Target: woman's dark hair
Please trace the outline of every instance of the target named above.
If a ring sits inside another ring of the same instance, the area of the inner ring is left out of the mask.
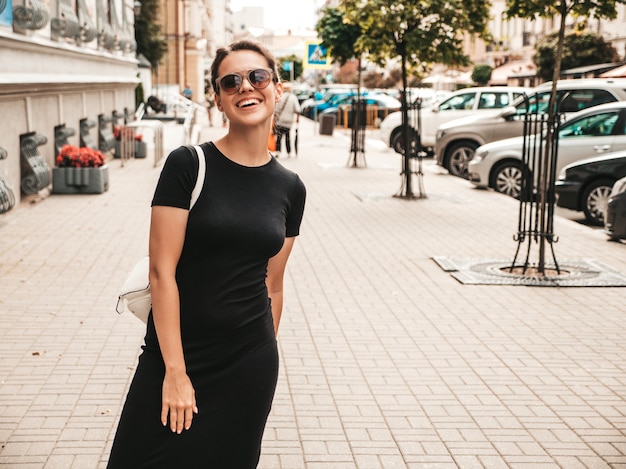
[[[210,72],[211,74],[211,82],[213,89],[216,93],[220,93],[216,81],[219,78],[218,73],[219,68],[224,59],[233,52],[238,51],[251,51],[256,52],[263,56],[268,63],[269,68],[273,71],[273,76],[272,81],[277,84],[279,80],[279,75],[276,66],[276,61],[272,53],[264,46],[260,43],[248,40],[241,40],[231,43],[230,45],[220,48],[216,52],[216,56],[211,66]]]

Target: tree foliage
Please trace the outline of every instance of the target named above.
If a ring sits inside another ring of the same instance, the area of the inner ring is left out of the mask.
[[[167,44],[164,38],[161,25],[159,21],[159,0],[141,0],[142,5],[140,14],[135,17],[135,35],[137,43],[137,54],[143,54],[153,67],[157,67],[161,60],[167,52]]]
[[[406,98],[409,70],[414,71],[423,70],[433,63],[439,63],[456,66],[469,64],[469,59],[464,53],[463,43],[466,33],[487,37],[486,26],[489,15],[489,3],[482,0],[341,0],[339,6],[345,23],[359,26],[362,32],[355,42],[355,49],[364,53],[369,60],[381,66],[386,65],[390,60],[399,59],[401,68],[403,129],[404,141],[409,143],[408,109]],[[410,153],[412,149],[407,143],[403,159],[403,187],[401,197],[414,198],[411,180]],[[425,196],[420,186],[420,197]],[[415,148],[420,155],[419,143]],[[423,174],[418,169],[418,175]]]
[[[567,34],[564,38],[561,67],[562,70],[590,65],[614,62],[618,62],[620,58],[616,50],[611,44],[606,42],[602,37],[594,33],[587,32],[581,34],[577,33]],[[537,74],[545,80],[551,80],[554,74],[554,59],[557,47],[558,33],[547,35],[537,43],[536,48],[537,52],[533,59],[537,67]]]
[[[454,65],[465,65],[469,63],[468,57],[463,54],[463,33],[477,34],[486,37],[486,23],[489,16],[489,3],[477,0],[343,0],[339,7],[346,14],[345,22],[359,25],[364,32],[356,42],[357,47],[367,52],[368,59],[383,66],[390,58],[405,57],[409,66],[419,66],[423,64],[438,63]]]
[[[484,64],[475,66],[473,70],[471,75],[471,79],[476,83],[481,86],[487,85],[491,77],[493,69],[490,65]]]
[[[556,15],[560,16],[560,24],[556,38],[556,44],[553,50],[554,63],[552,77],[553,83],[551,103],[549,107],[549,114],[553,113],[556,94],[556,82],[560,75],[565,45],[565,31],[567,18],[571,15],[575,17],[590,17],[612,19],[617,17],[617,4],[626,4],[626,0],[507,0],[507,7],[506,14],[510,17],[519,17],[532,19],[540,17],[548,18]]]
[[[617,15],[616,4],[626,3],[626,0],[522,0],[507,0],[507,14],[511,17],[533,18],[557,16],[563,11],[569,14],[579,17],[591,17],[611,19],[615,19]]]
[[[355,47],[356,42],[362,34],[362,30],[360,26],[344,22],[344,15],[339,9],[330,7],[324,9],[322,16],[316,25],[316,30],[320,39],[322,40],[322,46],[328,49],[330,56],[342,65],[351,59],[357,57],[358,54]]]

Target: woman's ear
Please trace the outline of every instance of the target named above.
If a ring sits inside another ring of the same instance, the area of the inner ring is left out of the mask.
[[[282,82],[278,82],[275,86],[276,92],[276,96],[275,100],[277,103],[281,99],[283,91],[283,87]]]
[[[217,93],[214,94],[214,99],[216,107],[217,107],[220,112],[223,112],[220,95]]]

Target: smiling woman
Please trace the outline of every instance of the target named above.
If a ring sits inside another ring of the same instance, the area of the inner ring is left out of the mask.
[[[190,198],[198,172],[198,161],[186,146],[174,150],[166,160],[153,198],[150,237],[150,283],[153,302],[147,325],[145,344],[127,397],[111,453],[109,468],[164,467],[207,467],[225,469],[254,469],[259,461],[262,438],[278,378],[278,355],[276,337],[282,312],[284,271],[302,221],[306,190],[298,175],[282,166],[267,150],[267,139],[276,104],[282,93],[273,56],[260,44],[241,40],[217,51],[210,73],[217,108],[226,114],[230,123],[227,135],[216,141],[201,144],[206,172],[202,191],[191,211]]]

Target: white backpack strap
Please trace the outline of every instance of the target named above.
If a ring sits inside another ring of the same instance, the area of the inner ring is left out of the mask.
[[[198,144],[192,147],[194,149],[199,162],[199,167],[198,171],[197,180],[191,195],[190,204],[189,210],[191,210],[195,204],[202,190],[205,177],[206,169],[206,164],[204,152]]]

